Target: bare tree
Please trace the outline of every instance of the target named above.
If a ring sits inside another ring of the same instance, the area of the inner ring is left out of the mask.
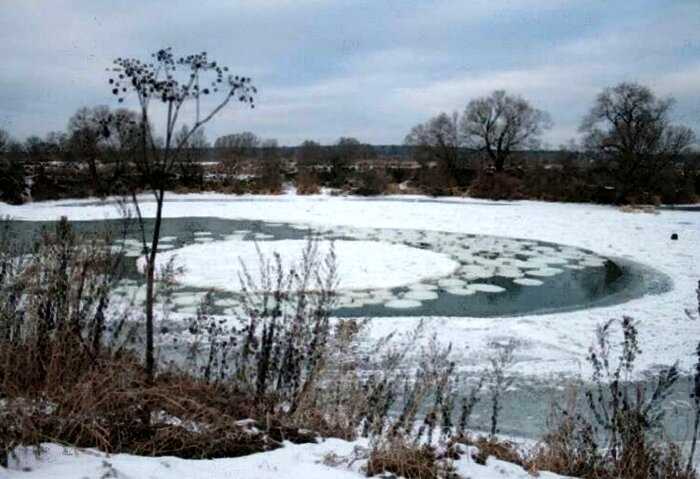
[[[543,111],[535,108],[526,100],[519,96],[508,95],[504,90],[496,90],[491,95],[471,100],[468,104],[464,112],[460,127],[465,146],[486,152],[489,158],[494,164],[496,171],[503,171],[506,163],[515,151],[536,148],[540,142],[540,137],[544,130],[551,127],[551,121],[549,115]]]
[[[585,134],[584,144],[587,148],[600,154],[603,159],[612,160],[619,181],[626,193],[647,187],[658,171],[688,149],[695,139],[694,132],[688,127],[671,125],[670,115],[674,101],[672,98],[660,99],[647,87],[634,83],[621,83],[614,87],[605,89],[598,96],[593,106],[582,122],[579,130]]]
[[[155,198],[156,210],[152,236],[148,241],[135,190],[131,195],[141,229],[145,261],[146,283],[146,335],[145,372],[151,380],[155,373],[154,336],[154,297],[155,263],[160,234],[165,193],[169,180],[173,175],[182,150],[190,139],[232,101],[239,101],[253,107],[253,95],[257,92],[248,78],[228,74],[228,68],[210,60],[205,52],[175,58],[170,48],[153,53],[151,61],[145,62],[135,58],[117,58],[111,71],[114,75],[109,80],[112,92],[122,103],[127,94],[134,94],[140,108],[141,152],[137,160],[144,172],[146,181]],[[161,146],[157,144],[151,124],[152,106],[154,102],[161,104],[164,117],[165,136]],[[184,105],[194,103],[193,124],[188,133],[175,140],[177,128]],[[219,98],[206,113],[202,113],[202,97],[218,94]]]
[[[211,146],[207,138],[204,129],[201,128],[191,134],[190,133],[190,127],[184,123],[175,136],[175,144],[182,142],[182,146],[183,158],[189,161],[198,161],[202,159],[205,150]]]
[[[315,167],[322,163],[325,156],[324,148],[319,143],[312,140],[306,140],[297,148],[296,155],[297,161],[300,167]]]
[[[415,126],[404,139],[405,144],[415,147],[418,159],[430,161],[436,161],[445,166],[446,170],[450,175],[454,174],[459,158],[460,148],[462,140],[458,132],[459,119],[458,112],[451,114],[441,113],[422,124]]]
[[[252,132],[245,131],[238,133],[230,134],[219,137],[215,142],[214,147],[223,149],[237,157],[241,158],[245,158],[253,156],[255,150],[259,147],[261,142],[259,138]]]
[[[138,135],[138,113],[124,108],[111,111],[108,106],[101,105],[93,107],[81,107],[70,118],[68,124],[68,146],[74,160],[87,165],[94,192],[101,192],[104,181],[100,181],[98,169],[100,163],[113,163],[115,178],[123,179],[124,167],[123,162],[127,151],[133,150],[139,145]]]
[[[363,146],[360,141],[353,137],[340,137],[336,143],[329,149],[327,158],[329,161],[331,180],[330,182],[331,186],[339,188],[344,186],[347,179],[351,163],[360,158],[362,154]]]

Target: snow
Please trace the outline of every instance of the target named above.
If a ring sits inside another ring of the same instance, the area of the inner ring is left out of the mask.
[[[334,241],[333,246],[337,259],[339,289],[344,290],[376,288],[394,288],[413,283],[420,279],[445,276],[453,273],[460,265],[446,255],[404,245],[373,241]],[[259,275],[260,258],[254,242],[238,240],[226,240],[192,245],[157,255],[156,268],[164,267],[174,257],[175,267],[184,267],[184,273],[175,278],[182,284],[193,287],[214,288],[236,292],[242,290],[238,275],[242,262],[259,285]],[[271,260],[274,253],[280,254],[285,270],[289,270],[294,262],[298,261],[308,242],[304,240],[258,241],[257,246],[264,259]],[[332,243],[328,241],[323,241],[318,244],[319,260],[327,255]],[[140,264],[143,270],[143,258],[139,258]],[[349,258],[362,258],[358,262]]]
[[[339,227],[386,228],[478,234],[547,241],[573,247],[556,252],[538,247],[537,252],[550,258],[545,263],[534,257],[523,263],[491,264],[487,261],[461,269],[464,278],[490,277],[497,267],[514,277],[520,268],[529,277],[515,277],[513,283],[535,287],[542,281],[532,278],[555,274],[562,262],[556,258],[575,258],[582,266],[602,266],[596,257],[579,257],[578,248],[590,250],[602,257],[623,258],[651,266],[673,278],[673,289],[663,294],[650,294],[622,304],[563,313],[483,318],[455,317],[425,317],[428,333],[435,333],[439,340],[453,343],[453,350],[462,354],[464,367],[480,367],[489,343],[515,339],[520,346],[515,356],[528,358],[514,366],[521,374],[541,377],[587,374],[584,358],[594,339],[596,325],[610,318],[630,315],[637,320],[643,353],[639,358],[639,371],[680,360],[680,366],[689,370],[700,331],[695,289],[700,278],[700,214],[690,211],[664,210],[655,215],[626,213],[614,207],[583,204],[566,204],[523,201],[510,203],[463,199],[429,199],[418,197],[386,197],[380,200],[325,196],[230,196],[217,194],[171,195],[163,211],[166,217],[216,217],[293,223],[301,230],[311,225],[332,230]],[[79,477],[100,478],[113,467],[120,477],[185,478],[262,478],[299,477],[314,479],[364,477],[356,463],[351,470],[322,464],[327,453],[348,457],[361,442],[327,440],[319,444],[289,445],[274,451],[238,458],[196,461],[166,457],[150,458],[122,454],[107,456],[96,451],[65,450],[59,445],[46,445],[46,451],[39,460],[30,452],[20,450],[21,461],[4,470],[0,467],[0,478],[17,479],[54,478],[59,479]],[[70,200],[13,206],[0,204],[0,215],[27,220],[53,220],[62,215],[78,221],[120,217],[115,205]],[[370,260],[392,275],[408,274],[440,276],[424,250],[411,249],[400,256],[398,246],[377,241],[361,251],[336,250],[342,266],[343,254],[373,255]],[[482,467],[466,456],[454,464],[461,475],[475,479],[532,477],[518,466],[491,459]],[[372,335],[377,338],[392,331],[409,332],[421,319],[416,317],[372,318]],[[433,285],[415,283],[397,305],[409,307],[436,289]],[[384,302],[393,298],[386,290],[377,290],[370,293],[357,292],[344,300]],[[229,245],[241,256],[241,245],[214,241],[167,252],[159,255]],[[443,283],[452,294],[475,294],[475,290],[461,281]],[[145,216],[153,215],[155,204],[144,201],[141,206]],[[221,267],[227,269],[233,261],[228,254]],[[541,472],[539,477],[553,479],[561,476]],[[410,260],[417,262],[410,269],[401,263]],[[669,240],[672,233],[679,234],[679,241]],[[240,236],[235,235],[226,241],[240,241]],[[576,268],[577,264],[565,264],[563,268]],[[363,277],[359,271],[346,274]]]
[[[512,281],[515,283],[522,286],[539,286],[543,284],[543,282],[539,280],[528,278],[519,278]]]
[[[486,361],[483,353],[494,339],[513,338],[520,345],[515,357],[528,358],[513,367],[522,374],[543,377],[588,375],[585,357],[594,339],[596,325],[614,317],[631,316],[638,322],[640,343],[644,352],[639,358],[638,372],[679,360],[681,368],[689,370],[693,361],[692,353],[700,334],[695,288],[700,277],[700,214],[692,211],[660,210],[658,214],[628,213],[611,206],[536,202],[532,201],[500,202],[463,198],[435,199],[413,196],[390,196],[377,199],[323,195],[239,196],[206,193],[187,195],[168,194],[164,212],[165,217],[212,217],[259,220],[278,223],[291,223],[302,230],[309,226],[331,230],[342,227],[403,229],[408,233],[414,230],[490,235],[544,241],[592,251],[601,257],[621,258],[651,266],[673,279],[673,289],[663,294],[651,294],[617,305],[550,314],[479,318],[461,317],[428,317],[424,322],[429,334],[434,332],[439,340],[453,343],[455,353],[462,355],[461,364],[479,367]],[[45,202],[15,206],[0,204],[0,215],[29,220],[53,220],[63,215],[76,220],[120,218],[118,207],[93,200]],[[413,329],[421,318],[407,317],[374,317],[371,323],[373,337],[380,337],[392,331],[405,332]],[[525,263],[539,263],[529,270],[514,260],[510,264],[525,270],[527,278],[538,279],[561,268],[550,262],[542,263],[532,258]],[[492,269],[506,264],[487,265],[485,261],[464,274],[465,281],[472,279],[468,274],[490,276]],[[144,195],[141,205],[143,215],[152,216],[156,205]],[[539,246],[532,256],[563,257],[565,253],[555,253]],[[449,286],[455,293],[470,294],[475,292],[463,283]],[[601,264],[593,257],[580,260],[594,266]],[[670,241],[671,233],[679,234],[679,241]]]
[[[324,460],[329,453],[350,459],[356,447],[366,447],[365,441],[350,442],[334,439],[329,439],[317,444],[287,444],[283,447],[269,452],[254,454],[242,457],[205,460],[182,459],[173,457],[143,457],[124,454],[108,455],[93,449],[78,450],[53,444],[43,444],[44,451],[38,459],[32,450],[21,448],[16,449],[19,461],[11,460],[9,469],[0,468],[0,479],[73,479],[77,477],[88,479],[98,479],[108,477],[123,478],[178,479],[276,479],[283,478],[316,479],[358,479],[366,477],[360,469],[365,461],[361,460],[353,463],[350,467],[344,464],[333,466],[324,464]],[[455,469],[463,477],[473,479],[531,479],[531,475],[520,467],[490,457],[484,465],[479,465],[466,453],[460,459],[454,462]],[[541,471],[538,476],[543,479],[555,479],[564,477]]]

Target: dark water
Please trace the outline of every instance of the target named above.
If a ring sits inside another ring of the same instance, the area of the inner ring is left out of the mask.
[[[339,317],[369,316],[374,317],[399,316],[465,316],[482,317],[547,313],[620,303],[650,293],[661,293],[670,289],[671,281],[663,275],[648,267],[620,259],[607,259],[603,266],[574,270],[565,269],[560,273],[550,277],[538,277],[544,283],[540,286],[520,286],[508,278],[496,276],[475,281],[504,287],[504,292],[492,294],[482,292],[466,296],[452,294],[445,288],[437,288],[438,299],[420,301],[420,306],[403,309],[390,308],[382,304],[367,304],[357,307],[341,307],[334,312]],[[175,237],[170,241],[162,244],[164,248],[170,245],[176,248],[195,243],[197,239],[195,232],[209,231],[211,240],[220,240],[228,235],[238,232],[243,235],[242,239],[259,241],[295,239],[300,240],[308,237],[310,230],[286,224],[247,220],[233,220],[208,217],[204,218],[164,218],[162,224],[160,237]],[[136,222],[126,223],[120,220],[72,221],[76,231],[80,234],[109,232],[113,237],[137,240],[141,237]],[[54,222],[11,221],[15,237],[29,243],[44,228],[53,228]],[[125,271],[127,278],[141,282],[143,278],[136,268],[135,258],[128,258]],[[332,230],[324,230],[323,238],[350,240],[356,239],[346,234],[334,234]],[[457,241],[468,241],[478,236],[442,232]],[[176,292],[198,294],[206,290],[182,286]],[[235,293],[216,292],[216,299],[235,300]],[[151,234],[154,220],[145,220],[147,238]],[[542,242],[529,242],[535,245],[557,248],[554,244]],[[409,245],[431,249],[429,244],[405,242]],[[398,297],[407,288],[396,288],[391,292]],[[401,242],[395,238],[390,241]]]

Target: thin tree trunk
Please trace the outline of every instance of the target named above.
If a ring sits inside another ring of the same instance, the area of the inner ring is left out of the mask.
[[[154,304],[155,282],[155,262],[160,233],[164,192],[162,189],[157,196],[157,208],[150,252],[148,256],[147,267],[146,313],[146,341],[145,366],[147,377],[149,382],[153,381],[155,373],[154,334]]]

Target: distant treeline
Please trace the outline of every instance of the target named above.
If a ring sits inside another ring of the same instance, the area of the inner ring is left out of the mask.
[[[585,151],[573,151],[563,147],[558,149],[525,150],[513,152],[520,160],[531,163],[535,162],[545,164],[558,162],[564,156],[582,163],[590,163],[595,159]],[[418,146],[391,144],[366,144],[373,152],[361,159],[392,159],[410,161],[414,159]],[[212,146],[201,149],[201,156],[198,157],[198,161],[206,162],[213,161],[219,161],[230,155],[230,148]],[[280,157],[290,159],[298,158],[305,147],[300,146],[281,146],[277,147]],[[689,151],[678,155],[677,161],[681,163],[700,164],[700,152]],[[483,152],[468,148],[459,148],[459,154],[466,160],[477,160],[484,157]],[[332,157],[336,150],[336,145],[319,145],[320,150],[328,157]],[[262,157],[265,147],[252,147],[250,158]],[[468,167],[466,162],[463,167]]]
[[[329,146],[309,139],[297,146],[280,146],[276,140],[262,138],[247,130],[218,137],[212,145],[201,128],[190,131],[187,125],[170,132],[177,147],[172,167],[157,174],[140,159],[146,150],[156,157],[167,151],[165,139],[151,134],[145,142],[143,131],[155,131],[136,111],[101,106],[80,108],[69,120],[66,131],[51,132],[43,138],[33,136],[20,143],[0,130],[0,200],[15,203],[31,200],[123,194],[146,190],[155,183],[180,191],[217,191],[229,193],[280,193],[285,184],[294,184],[300,194],[311,194],[326,188],[346,193],[366,195],[385,194],[467,195],[486,198],[613,203],[693,203],[700,197],[700,153],[692,148],[697,137],[689,127],[672,123],[670,98],[658,98],[649,88],[633,83],[623,83],[602,91],[580,125],[581,138],[555,150],[542,148],[542,133],[553,125],[549,115],[522,98],[500,91],[469,101],[462,112],[441,113],[410,129],[403,144],[371,145],[352,137],[342,137]]]

